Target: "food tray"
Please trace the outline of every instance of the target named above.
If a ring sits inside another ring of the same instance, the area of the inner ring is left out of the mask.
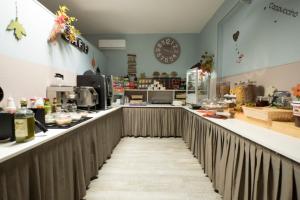
[[[284,122],[293,120],[293,114],[292,110],[288,110],[275,108],[271,107],[249,107],[243,106],[243,111],[245,115],[246,116],[252,118],[261,120],[266,121],[270,123],[273,121],[284,121]]]
[[[92,118],[93,117],[84,117],[79,120],[77,121],[72,121],[69,125],[61,126],[58,125],[53,123],[51,124],[46,124],[46,128],[49,129],[67,129],[74,126],[79,124]]]

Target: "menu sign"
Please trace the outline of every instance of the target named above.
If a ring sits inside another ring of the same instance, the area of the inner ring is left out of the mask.
[[[78,37],[76,39],[74,42],[72,42],[62,34],[62,38],[66,41],[70,43],[81,51],[85,53],[86,54],[88,54],[89,49],[88,45],[83,42],[83,40]]]

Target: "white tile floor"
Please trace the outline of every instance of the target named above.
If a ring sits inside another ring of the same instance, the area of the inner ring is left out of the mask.
[[[214,192],[211,182],[205,175],[200,165],[197,160],[186,147],[182,139],[178,138],[158,139],[160,138],[124,138],[119,144],[114,151],[112,156],[103,167],[100,171],[98,178],[91,183],[90,188],[87,193],[86,200],[217,200],[221,199],[220,195]]]

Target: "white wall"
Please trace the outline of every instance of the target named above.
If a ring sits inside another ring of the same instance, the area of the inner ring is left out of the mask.
[[[19,41],[15,39],[12,31],[6,31],[6,27],[15,16],[15,1],[9,0],[1,0],[0,7],[0,11],[1,15],[0,20],[0,85],[5,91],[5,97],[10,94],[16,98],[38,96],[45,96],[46,87],[51,84],[51,80],[55,72],[63,73],[67,79],[65,84],[74,85],[76,78],[76,74],[81,74],[85,71],[91,68],[91,60],[94,54],[97,63],[104,72],[105,58],[101,52],[83,38],[84,42],[88,44],[89,48],[89,53],[85,54],[66,42],[62,40],[55,44],[49,44],[47,41],[54,23],[54,14],[52,13],[35,0],[18,0],[18,5],[19,21],[24,27],[27,33],[26,37]]]

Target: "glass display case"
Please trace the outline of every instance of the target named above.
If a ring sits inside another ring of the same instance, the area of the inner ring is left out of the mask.
[[[192,69],[187,71],[186,88],[186,102],[189,104],[200,104],[201,102],[201,100],[207,99],[209,98],[210,82],[210,74],[201,70],[197,69]]]

